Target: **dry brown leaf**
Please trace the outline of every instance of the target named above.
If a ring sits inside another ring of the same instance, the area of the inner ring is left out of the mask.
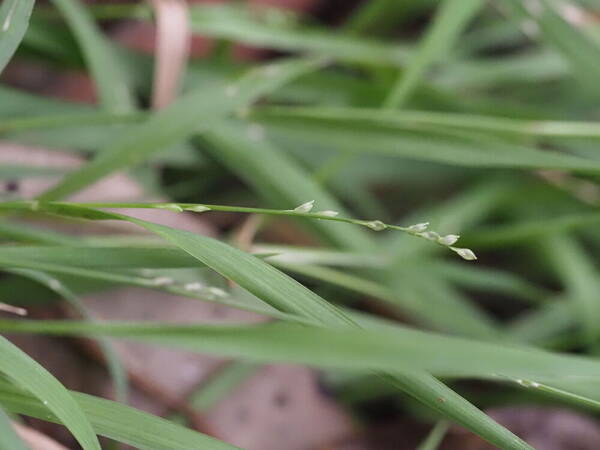
[[[152,108],[160,109],[168,105],[176,98],[180,84],[186,65],[190,47],[191,30],[188,3],[184,0],[149,0],[155,12],[156,22],[156,32],[155,55],[154,77],[152,97]]]

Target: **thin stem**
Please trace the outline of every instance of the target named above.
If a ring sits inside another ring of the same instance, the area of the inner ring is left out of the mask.
[[[182,212],[186,211],[202,213],[210,211],[230,212],[290,217],[332,221],[363,226],[375,231],[382,231],[386,229],[390,229],[404,232],[419,238],[425,239],[455,252],[464,259],[469,260],[477,259],[474,253],[468,249],[453,247],[460,236],[454,235],[441,236],[435,232],[427,230],[429,223],[416,224],[407,227],[385,223],[379,220],[366,220],[342,217],[338,217],[335,211],[310,212],[313,206],[314,201],[308,202],[293,210],[284,210],[248,207],[192,203],[162,203],[94,202],[90,203],[64,202],[16,201],[0,203],[0,210],[16,210],[43,211],[45,207],[55,206],[63,207],[98,208],[125,209],[164,209],[176,212]]]
[[[426,438],[419,446],[416,450],[436,450],[441,443],[450,426],[448,422],[444,420],[441,420],[434,426]]]

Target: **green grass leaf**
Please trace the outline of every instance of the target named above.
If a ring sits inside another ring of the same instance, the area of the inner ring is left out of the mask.
[[[558,3],[547,0],[540,0],[535,3],[528,4],[518,0],[511,0],[505,3],[517,17],[529,19],[535,23],[547,43],[555,48],[572,65],[572,74],[586,84],[588,91],[598,95],[597,80],[600,75],[600,45],[581,32],[578,28],[568,23],[557,11]]]
[[[29,23],[29,19],[35,2],[35,0],[5,0],[0,7],[0,74],[10,60],[21,42],[26,32]]]
[[[69,288],[64,281],[40,271],[26,269],[14,270],[14,269],[9,272],[29,278],[47,287],[62,297],[80,316],[93,323],[94,318],[85,305]],[[126,404],[127,402],[129,390],[127,373],[122,363],[116,350],[109,339],[105,338],[99,338],[97,343],[104,358],[107,369],[112,379],[115,391],[115,398],[120,402]]]
[[[253,110],[250,117],[259,119],[264,118],[299,120],[320,120],[331,121],[337,124],[366,123],[394,128],[398,130],[418,130],[422,127],[431,127],[462,131],[478,131],[500,136],[537,137],[586,138],[600,138],[600,127],[597,122],[535,120],[519,119],[486,115],[431,111],[403,110],[398,111],[366,108],[307,106],[263,106]]]
[[[152,277],[145,277],[106,270],[89,269],[71,265],[62,265],[55,262],[42,262],[37,258],[32,258],[28,255],[19,255],[25,259],[8,258],[0,254],[0,268],[5,268],[6,271],[22,275],[25,268],[25,274],[32,278],[31,271],[40,271],[72,277],[81,278],[100,282],[100,286],[128,285],[151,289],[156,289],[176,295],[217,303],[238,309],[250,311],[274,318],[296,322],[304,322],[301,318],[293,315],[282,313],[263,302],[251,302],[231,296],[216,297],[207,292],[191,290],[186,287],[186,283],[178,283],[166,276],[167,282],[165,282],[165,277],[156,276]],[[56,291],[64,297],[68,296],[73,304],[74,299],[69,291],[39,273],[35,278],[45,280],[44,284]],[[198,261],[193,259],[194,264],[186,266],[198,267]],[[115,358],[108,358],[113,360],[112,365],[116,366]],[[123,378],[117,374],[117,379]],[[84,253],[89,255],[89,251]]]
[[[127,220],[159,235],[173,243],[222,275],[232,280],[265,302],[285,313],[296,315],[321,327],[327,327],[335,330],[352,329],[358,328],[358,324],[338,309],[299,283],[259,259],[219,241],[189,232],[175,229],[130,217],[64,204],[52,204],[36,203],[37,207],[56,214],[95,220]],[[531,449],[528,445],[491,419],[466,400],[425,371],[404,367],[400,371],[394,372],[393,376],[382,375],[400,389],[447,417],[468,428],[490,442],[511,449]],[[370,367],[368,363],[360,367],[373,369],[378,366]],[[32,205],[23,205],[30,209]]]
[[[449,428],[449,424],[445,421],[439,421],[432,429],[425,440],[419,445],[416,450],[437,450],[439,446],[443,440]]]
[[[89,419],[95,431],[99,434],[142,450],[188,450],[192,449],[221,450],[234,450],[238,448],[175,424],[166,420],[118,403],[84,394],[71,392],[71,396],[75,399],[77,408],[81,408]],[[49,415],[47,410],[42,403],[22,390],[0,380],[0,404],[4,405],[8,410],[53,422],[60,422],[56,417]]]
[[[449,50],[463,29],[484,4],[483,0],[444,0],[439,7],[431,25],[427,30],[409,64],[402,74],[384,102],[384,106],[388,108],[397,108],[403,105],[418,86],[420,81],[426,73],[427,69]]]
[[[542,244],[544,252],[564,286],[566,293],[573,302],[578,318],[582,325],[581,331],[585,342],[589,344],[595,342],[600,334],[600,328],[598,322],[600,315],[600,305],[597,300],[598,287],[598,273],[591,258],[576,240],[566,235],[555,235],[544,240]]]
[[[526,169],[558,169],[593,174],[600,173],[600,163],[595,160],[552,151],[539,150],[534,147],[516,144],[485,134],[459,130],[450,130],[437,126],[416,125],[410,122],[401,125],[397,122],[391,125],[384,120],[379,122],[351,120],[344,118],[318,119],[306,117],[302,120],[274,116],[256,117],[257,121],[265,125],[270,134],[282,141],[291,140],[304,146],[355,152],[357,154],[377,154],[465,167]]]
[[[134,109],[134,103],[127,78],[107,38],[103,36],[86,7],[77,0],[53,0],[53,2],[63,15],[80,45],[82,52],[96,85],[100,102],[106,110],[117,113],[128,112]]]
[[[5,261],[34,261],[40,264],[48,264],[68,266],[81,269],[120,269],[143,268],[161,269],[198,267],[199,261],[180,249],[165,247],[107,247],[86,246],[80,245],[54,246],[0,246],[0,258]]]
[[[431,281],[431,274],[427,272],[427,280],[410,270],[399,270],[395,272],[394,277],[397,281],[393,287],[383,286],[379,283],[363,278],[354,274],[319,266],[280,263],[274,262],[275,266],[287,271],[322,281],[371,297],[383,300],[395,307],[414,322],[437,330],[453,332],[461,335],[488,338],[496,337],[498,332],[489,318],[479,308],[464,297],[446,286],[440,286],[441,280]]]
[[[84,450],[101,450],[96,436],[85,414],[63,385],[51,375],[48,371],[3,337],[0,337],[0,371],[6,375],[16,384],[22,386],[41,400],[47,410],[51,411],[72,433]]]
[[[506,335],[518,342],[535,344],[536,345],[544,345],[557,336],[560,336],[575,326],[577,322],[577,317],[573,307],[575,303],[566,298],[556,298],[541,306],[533,310],[520,315],[505,327],[505,331]]]
[[[0,450],[28,450],[26,446],[17,434],[13,427],[11,423],[10,418],[3,409],[0,409]]]
[[[57,199],[71,194],[93,183],[103,177],[117,170],[126,169],[142,162],[151,156],[203,129],[209,129],[215,121],[239,109],[243,108],[262,96],[267,94],[294,78],[319,67],[323,61],[314,59],[288,61],[252,70],[238,81],[228,85],[221,82],[207,84],[186,95],[167,108],[159,112],[143,123],[120,135],[105,148],[99,154],[93,161],[68,176],[60,183],[43,194],[41,198],[45,200]]]
[[[501,225],[494,227],[487,227],[465,235],[464,240],[468,245],[480,248],[496,248],[518,243],[535,241],[546,238],[554,234],[572,231],[588,226],[593,226],[600,222],[600,213],[592,212],[587,213],[573,214],[567,214],[560,216],[547,218],[544,220],[524,220],[513,224]]]
[[[277,11],[254,12],[236,7],[217,5],[203,6],[196,6],[191,9],[191,25],[193,30],[204,35],[241,42],[259,47],[285,51],[297,51],[326,56],[337,60],[370,64],[398,65],[405,61],[407,53],[405,48],[372,39],[355,37],[314,27],[298,26],[293,21],[273,20]]]
[[[4,332],[37,333],[63,335],[101,335],[133,339],[137,341],[232,357],[242,357],[259,362],[283,362],[367,373],[372,368],[392,374],[402,374],[409,366],[416,372],[422,370],[439,377],[466,378],[501,381],[507,378],[527,380],[551,385],[593,386],[600,378],[600,363],[590,358],[552,353],[525,346],[486,342],[420,331],[400,326],[385,325],[367,329],[313,326],[283,323],[244,325],[166,325],[161,323],[131,322],[94,324],[66,321],[1,320],[0,327]],[[597,392],[591,399],[599,400]]]

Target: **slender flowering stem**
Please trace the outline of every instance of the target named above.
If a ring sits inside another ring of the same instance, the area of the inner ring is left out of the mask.
[[[317,212],[311,212],[315,201],[307,202],[293,209],[286,210],[220,205],[193,203],[160,203],[96,202],[90,203],[62,202],[16,201],[0,203],[0,211],[14,209],[37,211],[43,211],[44,205],[53,206],[123,209],[160,209],[178,212],[194,212],[201,213],[213,211],[271,215],[333,221],[363,226],[375,231],[381,231],[387,229],[401,231],[416,237],[424,239],[454,251],[465,260],[473,260],[478,259],[470,249],[454,247],[453,245],[459,239],[459,235],[440,235],[433,231],[427,231],[429,223],[422,223],[409,226],[403,226],[388,224],[378,220],[365,220],[338,216],[337,212],[328,210]]]

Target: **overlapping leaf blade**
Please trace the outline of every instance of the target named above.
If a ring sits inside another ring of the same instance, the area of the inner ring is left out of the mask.
[[[21,42],[29,24],[29,20],[35,1],[36,0],[5,0],[0,7],[0,73],[1,73]]]
[[[127,112],[133,109],[133,100],[129,85],[124,72],[109,42],[101,33],[89,12],[78,0],[52,0],[64,16],[81,46],[83,55],[95,80],[101,102],[108,111],[117,112]]]
[[[234,450],[238,448],[175,424],[166,420],[124,405],[107,400],[75,392],[70,392],[77,403],[77,407],[83,410],[97,433],[123,443],[132,445],[141,450],[188,450],[192,449],[223,450]],[[0,401],[8,410],[55,422],[59,421],[55,416],[48,416],[48,411],[41,402],[21,390],[2,381],[0,385]]]
[[[358,324],[338,309],[299,283],[259,259],[211,238],[122,215],[63,204],[48,204],[38,203],[37,207],[56,214],[95,220],[127,220],[159,235],[176,245],[222,275],[234,281],[262,300],[283,312],[297,315],[320,327],[343,330],[358,328]],[[427,405],[468,428],[493,443],[512,449],[529,449],[529,446],[428,373],[421,369],[405,369],[394,372],[393,376],[386,376],[392,384]],[[377,363],[375,367],[361,366],[378,369]],[[235,343],[231,346],[239,348]]]
[[[23,387],[40,399],[47,409],[53,413],[71,432],[85,450],[100,450],[100,446],[96,436],[85,414],[63,385],[46,370],[9,341],[3,337],[0,337],[0,371],[6,375],[15,383]]]
[[[200,129],[209,127],[217,120],[236,110],[246,106],[258,98],[276,89],[290,80],[316,68],[323,62],[319,59],[290,60],[266,68],[256,68],[236,83],[228,84],[218,82],[198,88],[162,111],[156,114],[124,135],[120,135],[104,149],[100,153],[93,161],[67,177],[59,184],[42,195],[43,199],[47,200],[60,198],[76,192],[84,187],[117,170],[125,169],[140,163],[154,154],[184,139]]]
[[[9,417],[4,410],[0,409],[0,450],[28,450],[24,443],[19,437],[14,429],[12,425]]]

